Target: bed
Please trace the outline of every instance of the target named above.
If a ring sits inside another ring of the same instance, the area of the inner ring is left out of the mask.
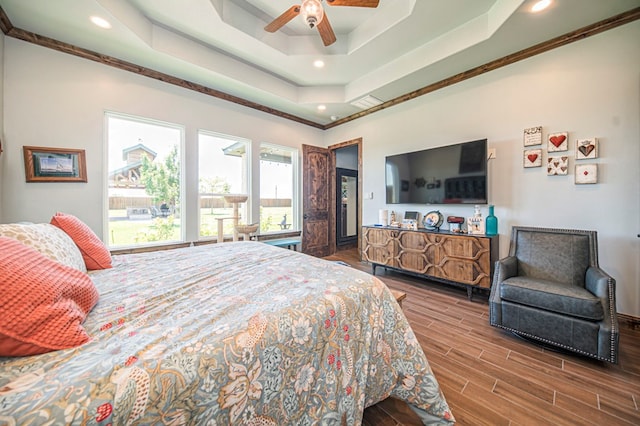
[[[361,424],[364,409],[390,396],[406,401],[426,424],[450,424],[455,421],[422,350],[403,313],[387,287],[375,277],[346,266],[256,242],[238,242],[113,256],[111,268],[87,272],[100,296],[83,324],[90,341],[77,347],[24,357],[0,357],[0,424],[14,425],[79,424],[106,425],[135,424],[262,425]]]

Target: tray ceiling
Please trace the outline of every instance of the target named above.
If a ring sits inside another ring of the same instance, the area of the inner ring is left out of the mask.
[[[298,16],[274,34],[264,31],[264,26],[296,2],[287,0],[58,0],[0,0],[0,4],[13,27],[174,76],[323,127],[358,114],[373,104],[358,102],[363,98],[372,97],[387,102],[459,73],[640,6],[640,0],[554,0],[548,9],[538,14],[531,13],[532,0],[381,0],[377,9],[323,5],[338,40],[326,48],[315,29],[309,29]],[[89,16],[100,16],[111,24],[111,29],[100,29],[89,21]],[[325,64],[320,69],[313,65],[318,59]]]

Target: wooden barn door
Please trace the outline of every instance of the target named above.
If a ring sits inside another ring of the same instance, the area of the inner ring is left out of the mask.
[[[330,172],[332,168],[330,153],[328,149],[303,144],[303,216],[302,239],[302,252],[318,257],[329,256],[329,230],[333,229],[330,214]]]

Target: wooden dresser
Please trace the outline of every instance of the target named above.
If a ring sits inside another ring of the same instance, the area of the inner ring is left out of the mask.
[[[470,300],[474,289],[490,289],[495,261],[499,255],[499,236],[472,235],[452,233],[448,231],[410,230],[389,227],[371,226],[364,226],[362,234],[362,259],[372,264],[372,273],[379,266],[445,283],[465,286]]]

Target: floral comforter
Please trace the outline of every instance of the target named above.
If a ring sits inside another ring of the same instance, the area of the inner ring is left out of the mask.
[[[95,425],[147,424],[262,425],[361,424],[363,409],[391,395],[408,402],[426,423],[448,424],[454,421],[422,350],[393,296],[377,278],[352,268],[256,242],[237,242],[146,253],[114,256],[114,268],[90,273],[100,293],[100,300],[83,324],[93,339],[82,347],[23,358],[0,358],[0,425],[90,424]]]

